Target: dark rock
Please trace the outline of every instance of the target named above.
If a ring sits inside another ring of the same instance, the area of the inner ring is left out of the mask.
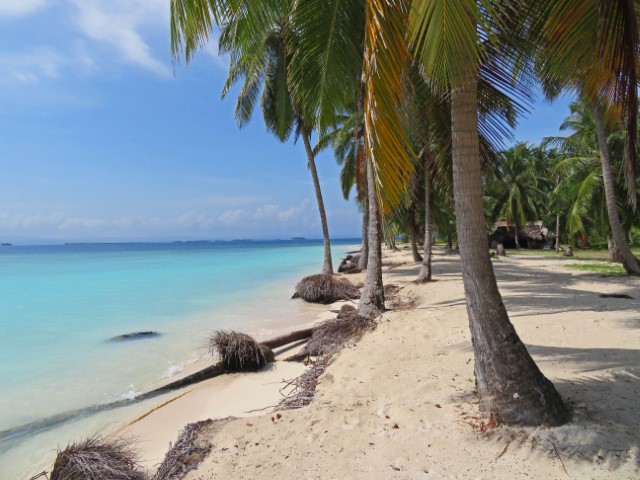
[[[119,335],[113,337],[109,339],[112,341],[122,341],[143,339],[147,338],[151,338],[160,336],[160,332],[150,331],[142,331],[140,332],[136,332]]]

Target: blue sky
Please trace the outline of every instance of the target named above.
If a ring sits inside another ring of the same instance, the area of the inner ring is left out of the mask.
[[[302,145],[282,144],[268,134],[259,114],[244,130],[238,130],[233,116],[234,96],[222,101],[219,94],[226,75],[226,63],[214,45],[200,53],[189,66],[173,66],[169,53],[168,0],[0,0],[0,157],[3,163],[0,178],[0,240],[25,243],[98,240],[104,241],[143,240],[320,237],[320,228],[312,185]],[[332,237],[359,237],[360,216],[354,202],[343,200],[338,183],[339,169],[329,152],[317,159]],[[547,135],[553,135],[567,113],[567,98],[554,105],[538,101],[533,115],[522,120],[515,137],[534,142]]]

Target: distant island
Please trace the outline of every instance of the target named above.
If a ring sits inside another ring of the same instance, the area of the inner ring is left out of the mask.
[[[12,246],[12,244],[10,243],[1,243],[0,246]]]
[[[294,237],[290,238],[290,240],[306,240],[306,238],[304,237]]]

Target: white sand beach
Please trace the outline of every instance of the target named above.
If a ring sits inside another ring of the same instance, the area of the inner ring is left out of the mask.
[[[273,407],[289,392],[285,382],[304,372],[304,365],[279,361],[261,373],[218,377],[175,394],[174,400],[134,421],[119,434],[137,437],[146,467],[153,468],[186,423],[205,419],[240,418],[210,425],[199,435],[199,441],[212,445],[211,453],[185,478],[192,480],[221,478],[382,479],[640,479],[640,280],[623,277],[606,277],[566,269],[567,259],[510,256],[493,261],[501,290],[514,326],[539,366],[573,408],[574,418],[570,424],[556,428],[487,428],[479,416],[474,389],[473,360],[458,256],[438,248],[434,254],[434,283],[414,285],[419,267],[407,251],[385,253],[384,283],[398,285],[401,298],[415,300],[412,309],[388,310],[379,320],[377,329],[338,353],[320,378],[315,400],[305,408],[274,412]],[[632,299],[601,298],[602,293],[627,293]],[[363,274],[347,276],[353,283],[363,280]]]

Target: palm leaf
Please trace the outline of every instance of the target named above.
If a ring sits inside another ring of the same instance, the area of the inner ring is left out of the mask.
[[[407,182],[411,176],[413,164],[406,131],[402,127],[401,108],[404,89],[403,78],[409,62],[409,53],[406,36],[409,11],[405,2],[400,0],[367,0],[366,17],[364,68],[364,106],[365,146],[378,190],[378,196],[383,211],[388,211],[399,204]]]

